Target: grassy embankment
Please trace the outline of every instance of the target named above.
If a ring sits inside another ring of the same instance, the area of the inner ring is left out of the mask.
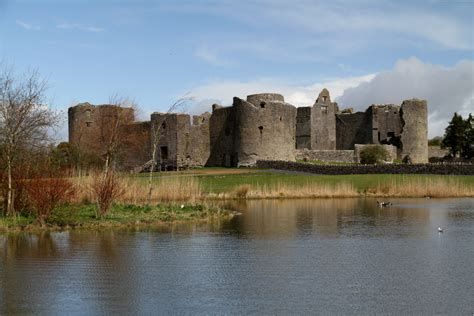
[[[155,223],[165,223],[195,220],[206,221],[232,217],[231,213],[206,205],[206,200],[279,198],[319,198],[370,197],[474,197],[474,176],[405,175],[372,174],[368,175],[321,175],[301,174],[252,169],[203,168],[181,172],[156,173],[151,206],[146,206],[148,194],[147,185],[147,174],[132,175],[124,174],[120,180],[125,188],[125,194],[119,198],[109,215],[102,219],[96,219],[95,215],[96,211],[92,194],[89,189],[91,177],[74,177],[78,193],[72,204],[55,210],[47,224],[55,226],[71,226],[92,227]],[[25,226],[33,224],[35,220],[33,217],[22,217],[17,219],[0,218],[0,228]],[[185,206],[181,209],[182,202]]]
[[[181,208],[181,204],[171,203],[161,204],[150,206],[142,206],[129,204],[117,203],[113,207],[110,213],[103,218],[96,218],[96,204],[78,204],[64,205],[55,209],[52,215],[47,221],[47,225],[44,228],[39,226],[34,216],[19,216],[15,218],[4,218],[0,217],[0,232],[5,231],[9,231],[26,230],[31,231],[48,229],[57,230],[67,228],[75,228],[100,229],[118,227],[135,226],[166,225],[187,222],[216,222],[231,218],[233,213],[218,208],[200,204],[185,204]]]
[[[268,198],[325,198],[369,196],[374,197],[474,197],[474,176],[407,175],[393,175],[381,174],[359,175],[321,175],[301,174],[251,169],[235,169],[206,168],[182,172],[158,173],[155,178],[156,186],[153,197],[153,201],[165,201],[182,200],[194,202],[207,199],[226,199],[245,198],[249,199]],[[146,189],[147,177],[143,174],[123,178],[129,191],[123,198],[123,203],[142,204],[146,199]]]

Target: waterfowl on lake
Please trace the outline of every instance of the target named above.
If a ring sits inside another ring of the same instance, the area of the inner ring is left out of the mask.
[[[388,207],[392,205],[392,203],[391,202],[387,202],[381,201],[383,202],[377,201],[378,206],[382,208],[383,207]]]
[[[438,231],[439,233],[443,233],[443,229],[440,227],[438,227]]]

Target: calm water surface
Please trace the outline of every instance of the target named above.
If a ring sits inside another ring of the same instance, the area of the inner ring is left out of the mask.
[[[330,200],[293,200],[253,201],[228,205],[243,213],[229,222],[206,225],[186,225],[163,230],[120,230],[100,232],[78,231],[39,234],[0,235],[0,314],[241,314],[376,313],[417,314],[421,313],[474,314],[474,199],[436,200],[415,199],[395,200],[392,208],[379,209],[372,199],[334,199]],[[440,225],[446,230],[441,235],[436,231]]]

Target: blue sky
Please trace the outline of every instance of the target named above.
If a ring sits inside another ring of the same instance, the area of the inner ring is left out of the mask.
[[[18,1],[0,0],[0,59],[13,66],[19,72],[34,67],[49,81],[48,95],[54,107],[64,109],[78,102],[105,103],[115,93],[132,98],[139,104],[144,119],[152,111],[166,110],[171,103],[188,91],[197,98],[190,112],[206,111],[213,102],[228,104],[234,95],[242,97],[249,93],[269,91],[282,93],[288,101],[298,106],[310,105],[322,87],[328,86],[341,105],[362,109],[374,102],[400,102],[403,98],[416,97],[428,99],[430,108],[430,136],[439,135],[454,110],[464,113],[474,112],[474,1],[283,1],[279,0],[245,1],[114,1],[110,0],[92,1]],[[440,102],[439,94],[456,94],[455,104],[446,104],[450,99]]]

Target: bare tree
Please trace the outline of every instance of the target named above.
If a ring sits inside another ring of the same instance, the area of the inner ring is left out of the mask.
[[[165,115],[161,116],[159,121],[152,122],[151,131],[151,145],[152,153],[150,168],[149,172],[148,189],[148,204],[151,204],[152,193],[153,189],[153,173],[155,170],[157,157],[157,152],[161,138],[162,138],[164,133],[163,124],[166,124],[166,122],[171,113],[184,110],[188,102],[194,100],[194,97],[189,95],[189,92],[172,104],[168,109]]]
[[[109,101],[110,107],[104,110],[100,117],[99,128],[99,138],[101,149],[104,154],[104,158],[105,162],[104,169],[105,174],[107,174],[130,136],[127,130],[127,126],[135,121],[135,114],[136,104],[128,98],[119,97],[118,95],[113,95]]]
[[[43,144],[49,139],[48,134],[48,130],[59,122],[59,117],[57,113],[49,108],[45,101],[46,81],[39,78],[38,72],[33,71],[21,77],[16,78],[10,69],[4,68],[0,69],[0,145],[2,148],[1,157],[4,163],[7,176],[6,209],[6,215],[15,216],[14,201],[14,192],[12,174],[13,169],[22,152],[26,149],[30,149]]]

